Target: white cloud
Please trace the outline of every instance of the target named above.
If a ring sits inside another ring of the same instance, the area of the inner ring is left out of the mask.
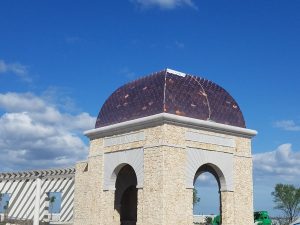
[[[279,146],[276,150],[257,154],[253,155],[254,169],[254,176],[256,181],[265,183],[272,182],[274,183],[279,182],[289,182],[297,184],[300,184],[299,175],[300,177],[300,151],[292,151],[292,144],[287,143]]]
[[[218,185],[216,178],[210,173],[209,172],[205,172],[203,173],[196,178],[195,182],[195,186],[198,187],[217,187]]]
[[[2,72],[2,74],[6,73],[10,73],[14,74],[18,76],[23,80],[27,82],[31,82],[31,78],[28,75],[28,73],[27,66],[23,65],[19,63],[7,63],[3,60],[0,59],[0,75]]]
[[[283,129],[287,131],[300,131],[300,125],[297,125],[295,121],[291,120],[282,120],[280,121],[276,121],[274,124],[275,127]]]
[[[93,128],[95,122],[95,118],[84,112],[73,115],[74,114],[63,113],[54,103],[50,104],[44,99],[31,93],[8,93],[4,94],[0,94],[0,107],[4,112],[0,117],[0,151],[1,155],[0,160],[0,170],[12,170],[56,167],[73,165],[77,161],[86,157],[87,151],[87,147],[81,138],[81,133],[85,130]]]
[[[42,99],[36,96],[31,93],[21,93],[23,94],[15,93],[11,92],[11,93],[0,94],[0,107],[9,112],[31,111],[35,112],[44,110],[46,107],[46,102]]]
[[[170,10],[178,7],[185,6],[193,7],[191,8],[197,9],[197,7],[196,6],[192,0],[133,0],[133,1],[143,8],[160,7],[158,8]]]

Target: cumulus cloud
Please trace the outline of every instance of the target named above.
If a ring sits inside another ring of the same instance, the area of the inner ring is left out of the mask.
[[[9,73],[15,74],[16,75],[23,79],[25,81],[26,81],[30,82],[31,80],[28,75],[28,73],[27,66],[23,65],[19,63],[8,63],[3,60],[0,59],[0,74]]]
[[[300,131],[300,125],[296,124],[296,122],[292,120],[282,120],[280,121],[276,121],[274,124],[275,127],[280,128],[287,131]]]
[[[300,151],[293,151],[292,144],[288,143],[279,146],[276,150],[257,154],[253,155],[254,169],[254,176],[257,181],[264,180],[266,184],[271,181],[274,182],[289,182],[297,184],[300,184],[299,178],[300,174]]]
[[[177,8],[177,7],[186,6],[193,7],[191,8],[198,9],[192,0],[133,0],[133,2],[134,2],[143,8],[159,7],[161,9],[165,9],[169,10]]]
[[[203,173],[196,178],[195,183],[195,187],[217,187],[218,185],[216,178],[210,173],[209,172],[205,172]]]
[[[44,99],[31,93],[6,93],[0,95],[0,109],[4,112],[0,117],[0,149],[1,155],[0,160],[1,170],[12,170],[55,167],[72,165],[77,161],[86,157],[87,151],[87,147],[81,138],[81,133],[85,130],[90,129],[94,126],[95,118],[84,112],[76,114],[70,114],[62,112],[58,106],[53,103],[49,103]]]

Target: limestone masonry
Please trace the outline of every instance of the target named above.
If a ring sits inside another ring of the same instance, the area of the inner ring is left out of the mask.
[[[193,190],[195,178],[203,172],[211,172],[219,183],[222,225],[239,225],[239,218],[243,216],[243,225],[253,225],[253,195],[252,172],[251,139],[257,132],[245,128],[245,122],[237,103],[224,89],[210,81],[198,77],[176,72],[167,69],[124,85],[113,93],[104,104],[99,114],[95,129],[85,132],[90,139],[90,146],[88,159],[84,162],[79,162],[76,166],[74,202],[74,225],[193,225]]]

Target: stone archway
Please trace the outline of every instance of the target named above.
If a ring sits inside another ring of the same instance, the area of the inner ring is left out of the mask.
[[[216,165],[209,163],[205,164],[200,166],[195,174],[194,179],[194,184],[196,179],[196,178],[202,174],[202,173],[207,172],[211,173],[215,178],[218,184],[219,189],[221,189],[221,181],[224,182],[224,176],[222,172]]]
[[[190,148],[187,150],[187,154],[186,175],[186,184],[187,188],[194,188],[194,181],[195,175],[202,166],[206,165],[205,167],[210,170],[211,170],[213,175],[218,177],[219,183],[220,191],[234,191],[233,173],[234,175],[233,166],[233,155],[229,153],[220,152],[201,149],[196,149]]]
[[[186,187],[190,189],[194,188],[195,175],[201,174],[201,171],[207,171],[211,173],[217,180],[219,188],[220,196],[220,211],[223,224],[232,224],[233,219],[231,210],[233,202],[232,194],[234,190],[234,180],[233,158],[233,154],[229,153],[213,151],[202,149],[189,148],[187,151],[186,177]]]
[[[216,211],[209,213],[213,213],[216,215],[220,215],[222,219],[222,197],[221,199],[222,192],[220,191],[221,189],[221,182],[225,183],[224,182],[224,176],[222,172],[216,165],[208,163],[201,166],[200,166],[195,174],[194,178],[194,182],[193,183],[195,188],[195,184],[197,180],[202,174],[209,173],[215,179],[217,187],[217,192],[218,198],[217,203],[215,202],[218,206]],[[210,194],[212,195],[216,194],[216,193],[206,192],[205,195]],[[205,193],[200,193],[202,192],[198,193],[201,197]],[[210,196],[211,201],[212,200],[212,196]]]
[[[136,225],[137,221],[137,201],[138,193],[136,185],[137,187],[137,178],[136,174],[134,170],[130,165],[127,164],[122,166],[117,175],[117,177],[115,187],[116,188],[115,193],[115,210],[117,210],[119,214],[119,217],[120,225]]]
[[[143,187],[144,177],[144,153],[143,149],[131,149],[125,151],[106,153],[104,155],[104,178],[103,189],[106,190],[115,190],[115,187],[117,176],[121,169],[126,165],[130,165],[133,169],[135,171],[137,182],[137,188],[141,188]]]

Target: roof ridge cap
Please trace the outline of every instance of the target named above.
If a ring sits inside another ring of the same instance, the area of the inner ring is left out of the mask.
[[[163,112],[167,111],[166,110],[166,79],[168,71],[167,67],[165,70],[164,77],[165,77],[164,80],[164,87],[163,96],[164,94],[163,99]]]

